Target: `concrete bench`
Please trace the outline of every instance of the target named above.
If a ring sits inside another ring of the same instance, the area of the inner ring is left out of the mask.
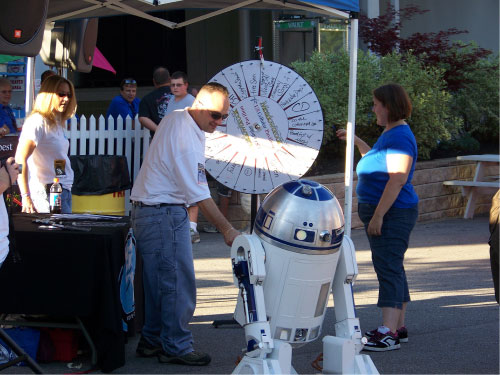
[[[500,187],[500,181],[472,181],[453,180],[449,181],[443,181],[443,184],[449,186],[460,186],[462,189],[462,195],[468,198],[466,207],[464,215],[464,218],[472,218],[474,214],[476,198],[478,195],[487,194],[494,194]]]

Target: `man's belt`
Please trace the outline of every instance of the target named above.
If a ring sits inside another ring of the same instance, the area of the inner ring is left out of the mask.
[[[132,205],[138,207],[149,207],[156,208],[170,206],[185,206],[185,204],[181,203],[162,203],[150,205],[144,203],[140,201],[131,201]]]

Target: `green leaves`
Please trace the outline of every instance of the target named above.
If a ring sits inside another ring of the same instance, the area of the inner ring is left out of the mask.
[[[401,84],[407,91],[413,103],[413,112],[411,118],[407,119],[416,137],[419,148],[419,159],[429,159],[431,151],[437,147],[439,141],[449,139],[452,134],[457,132],[463,122],[451,111],[450,104],[453,98],[445,91],[446,83],[443,79],[443,70],[433,67],[426,67],[410,53],[400,54],[394,53],[381,57],[366,53],[360,50],[358,54],[356,107],[356,134],[372,145],[381,133],[371,109],[372,105],[372,92],[377,86],[392,82]],[[331,124],[338,128],[345,128],[347,121],[349,69],[349,55],[344,51],[329,53],[315,52],[309,61],[292,63],[292,68],[305,78],[314,90],[322,106],[325,125],[324,143],[330,143],[335,138]],[[338,151],[341,152],[343,146],[339,142]]]

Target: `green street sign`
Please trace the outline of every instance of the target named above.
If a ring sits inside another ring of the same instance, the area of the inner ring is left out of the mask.
[[[292,21],[280,21],[276,23],[276,25],[277,29],[281,30],[294,29],[311,29],[315,27],[317,23],[313,20],[294,20]]]

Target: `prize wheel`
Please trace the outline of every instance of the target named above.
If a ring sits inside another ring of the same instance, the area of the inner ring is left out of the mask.
[[[228,88],[230,107],[228,117],[214,133],[206,135],[205,155],[206,159],[206,170],[219,182],[231,189],[245,193],[254,194],[266,193],[285,182],[298,179],[306,173],[317,157],[323,139],[323,117],[320,104],[313,90],[305,80],[290,68],[274,62],[253,60],[233,64],[219,72],[210,81],[217,82]]]

